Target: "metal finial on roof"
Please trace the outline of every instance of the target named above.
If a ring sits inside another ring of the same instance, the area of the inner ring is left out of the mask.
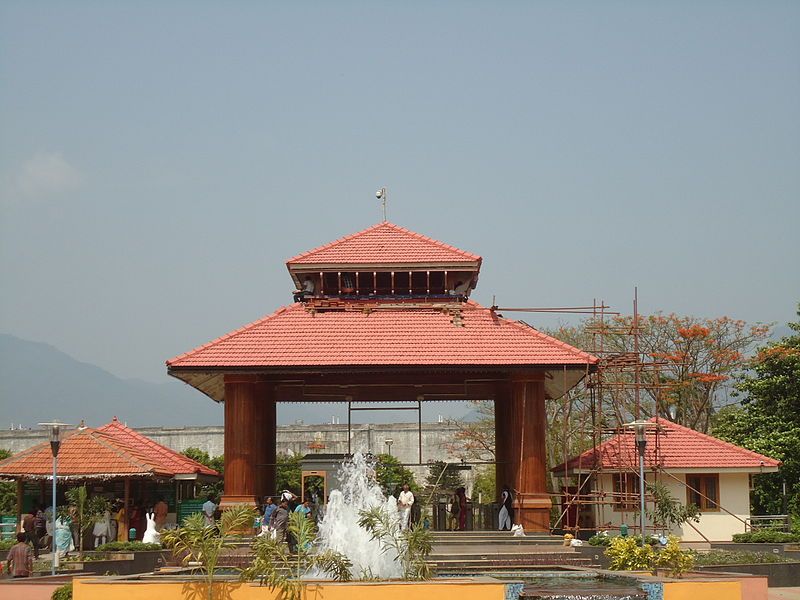
[[[383,222],[387,221],[387,207],[388,193],[386,187],[383,187],[376,191],[376,198],[382,201]]]

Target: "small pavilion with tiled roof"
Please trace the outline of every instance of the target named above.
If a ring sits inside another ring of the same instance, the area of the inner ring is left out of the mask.
[[[597,358],[468,299],[478,281],[482,257],[385,222],[288,259],[287,268],[298,290],[297,301],[222,337],[167,361],[168,373],[188,383],[216,401],[225,402],[225,490],[222,504],[255,503],[257,497],[275,493],[275,446],[276,402],[366,402],[450,400],[490,400],[495,402],[497,482],[517,490],[519,521],[529,530],[548,531],[551,502],[546,486],[545,397],[559,398],[597,365]]]
[[[658,417],[649,420],[654,426],[647,431],[648,441],[645,454],[645,478],[648,483],[659,481],[665,485],[672,495],[684,504],[695,503],[701,510],[700,522],[684,524],[678,534],[686,541],[730,541],[732,534],[745,532],[745,524],[750,517],[750,476],[759,474],[777,472],[779,461]],[[638,467],[638,454],[633,430],[626,429],[618,432],[602,443],[550,469],[557,476],[577,479],[583,488],[584,512],[580,526],[584,529],[618,528],[623,522],[635,527],[633,515],[638,509],[639,498]],[[567,521],[575,521],[578,515],[574,515]]]
[[[152,440],[130,428],[115,417],[112,421],[98,428],[83,427],[68,431],[61,444],[58,456],[58,480],[61,496],[68,486],[89,483],[96,493],[113,494],[124,499],[126,507],[135,497],[151,503],[158,485],[161,489],[184,483],[184,495],[193,495],[194,483],[206,483],[216,481],[221,477],[218,472]],[[50,504],[50,497],[44,493],[46,481],[52,481],[52,454],[49,442],[43,442],[0,461],[0,478],[17,481],[18,511],[25,505],[23,496],[26,484],[37,484],[35,503]],[[177,492],[172,498],[173,502],[181,499]]]

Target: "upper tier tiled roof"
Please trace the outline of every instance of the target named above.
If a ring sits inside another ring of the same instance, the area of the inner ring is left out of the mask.
[[[301,304],[293,304],[205,345],[166,361],[170,369],[191,368],[338,366],[583,366],[596,364],[597,358],[521,323],[503,318],[488,309],[470,301],[461,305],[461,327],[453,323],[454,316],[441,308],[382,308],[377,304],[372,312],[349,310],[312,313]]]
[[[135,432],[116,420],[116,416],[112,422],[98,429],[86,428],[70,432],[62,441],[58,457],[58,477],[86,478],[140,476],[173,477],[180,474],[200,474],[219,477],[217,472],[187,457],[178,458],[177,453]],[[52,454],[49,442],[43,442],[0,462],[0,477],[44,478],[52,475]]]
[[[662,418],[649,420],[661,426],[658,432],[648,429],[645,463],[649,470],[657,466],[667,469],[706,469],[713,471],[724,469],[760,469],[764,467],[772,471],[780,465],[779,461],[677,424]],[[569,473],[577,470],[590,471],[597,461],[605,471],[638,469],[638,455],[635,444],[635,435],[633,431],[625,431],[615,435],[595,448],[587,451],[551,469],[556,473],[564,473],[565,465]],[[658,454],[656,455],[655,435],[658,435]]]
[[[388,222],[382,222],[362,231],[352,234],[296,256],[287,261],[287,265],[290,269],[294,266],[352,264],[350,265],[440,264],[453,264],[466,263],[474,266],[480,263],[481,257],[411,231]]]

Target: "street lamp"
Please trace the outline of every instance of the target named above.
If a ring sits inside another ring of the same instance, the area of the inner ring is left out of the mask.
[[[385,443],[388,449],[388,455],[391,456],[391,448],[393,443],[393,439],[391,438],[386,438],[385,441]]]
[[[55,421],[57,422],[39,423],[40,426],[49,428],[49,438],[53,460],[52,500],[52,512],[51,516],[52,524],[51,547],[52,565],[51,572],[54,576],[58,567],[59,557],[55,547],[56,517],[57,508],[56,499],[57,467],[57,457],[60,447],[62,431],[69,425]]]
[[[642,546],[645,545],[645,491],[644,465],[645,451],[647,443],[646,438],[646,429],[657,427],[656,423],[638,420],[624,425],[626,428],[635,430],[636,443],[639,459],[639,478],[640,510],[640,522],[642,541]]]

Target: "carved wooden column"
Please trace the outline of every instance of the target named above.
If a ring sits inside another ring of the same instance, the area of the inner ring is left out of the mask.
[[[250,375],[225,375],[224,444],[225,472],[223,497],[220,503],[221,508],[238,504],[256,505],[257,481],[257,471],[256,464],[260,462],[257,431],[262,420],[259,416],[259,405],[256,386],[258,376]]]
[[[255,392],[257,400],[256,427],[256,453],[255,457],[256,471],[256,494],[261,501],[265,495],[274,495],[276,491],[276,411],[275,388],[273,383],[262,381],[255,384]]]
[[[513,480],[512,487],[517,491],[515,520],[528,531],[549,531],[551,501],[547,489],[547,461],[545,437],[546,421],[544,378],[543,373],[530,372],[512,374],[508,420],[510,424],[510,455],[508,476]]]

